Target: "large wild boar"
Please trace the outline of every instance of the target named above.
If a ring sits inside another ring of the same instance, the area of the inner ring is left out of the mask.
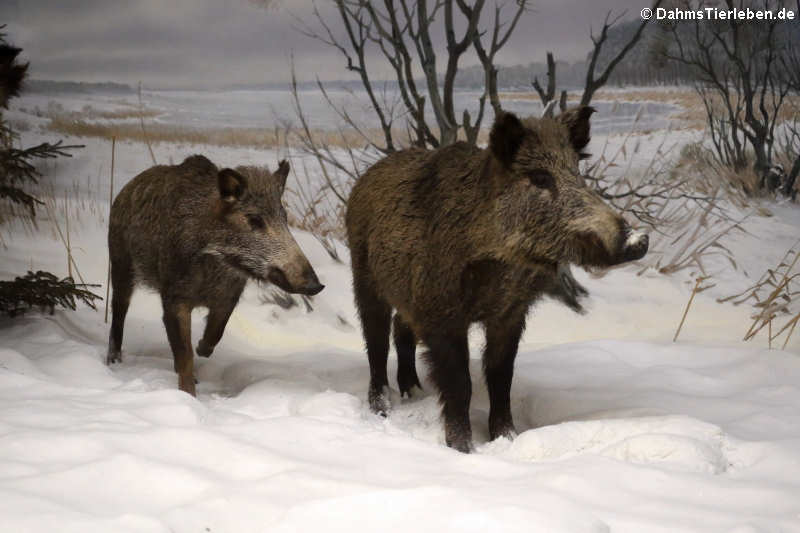
[[[371,167],[355,185],[347,204],[346,223],[351,255],[355,299],[359,311],[370,366],[369,405],[376,414],[389,410],[387,364],[392,309],[396,310],[394,337],[400,362],[412,358],[417,340],[427,345],[432,381],[439,391],[447,445],[466,453],[472,448],[469,415],[471,391],[467,334],[470,323],[482,322],[487,339],[482,363],[490,399],[489,427],[491,439],[516,434],[509,405],[514,362],[529,306],[544,293],[552,292],[563,264],[604,267],[642,258],[648,249],[648,236],[636,232],[594,192],[583,185],[578,164],[589,141],[591,107],[579,107],[552,118],[522,120],[508,112],[497,116],[486,151],[461,142],[435,151],[412,149],[392,154]],[[402,379],[415,381],[416,374]]]
[[[193,308],[203,306],[209,309],[205,331],[197,347],[197,354],[208,358],[221,338],[227,322],[249,278],[271,282],[289,292],[313,295],[323,289],[313,269],[289,231],[281,199],[290,164],[283,160],[274,174],[256,167],[218,168],[204,156],[195,155],[176,166],[155,166],[134,177],[118,194],[112,206],[109,229],[113,314],[107,362],[120,362],[124,322],[134,285],[142,284],[158,291],[162,299],[163,319],[182,391],[195,394],[190,314]]]

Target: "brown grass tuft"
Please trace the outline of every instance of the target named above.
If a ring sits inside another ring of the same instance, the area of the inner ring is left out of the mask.
[[[49,127],[52,131],[65,135],[111,139],[125,140],[138,142],[169,143],[206,144],[225,146],[275,147],[284,145],[285,140],[280,131],[252,128],[220,128],[196,129],[187,127],[155,123],[147,125],[146,139],[138,123],[100,123],[58,116],[52,118]]]
[[[204,144],[221,146],[266,148],[295,147],[302,147],[293,130],[282,128],[206,128],[202,129],[176,125],[156,123],[148,123],[146,129],[146,137],[138,123],[129,122],[119,123],[102,123],[59,115],[51,118],[49,129],[59,134],[83,137],[96,137],[110,140],[113,136],[120,141],[167,143]],[[328,146],[339,148],[366,146],[363,135],[353,130],[334,131],[326,130],[314,130],[315,137],[319,142]],[[377,140],[383,137],[378,129],[367,131],[367,135]]]

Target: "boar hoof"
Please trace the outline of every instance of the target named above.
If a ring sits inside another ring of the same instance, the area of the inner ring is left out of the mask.
[[[414,396],[414,392],[421,394],[422,388],[415,371],[409,372],[400,371],[398,374],[398,385],[401,393],[401,397],[408,397],[410,398]],[[417,388],[417,392],[413,390]]]
[[[371,386],[368,395],[368,400],[371,411],[379,416],[386,417],[391,408],[391,405],[389,399],[389,390],[387,386],[380,387],[380,388]]]
[[[467,437],[459,437],[454,439],[446,438],[446,442],[447,446],[453,449],[462,453],[471,453],[474,449],[471,438]]]
[[[198,343],[196,348],[196,352],[198,356],[206,358],[210,357],[214,350],[214,346],[208,345],[202,338]]]
[[[413,384],[404,389],[405,388],[401,387],[401,398],[405,398],[412,399],[420,398],[424,395],[424,391],[418,383],[417,384]]]
[[[458,416],[455,420],[450,420],[445,422],[445,438],[447,446],[463,453],[471,453],[474,449],[472,441],[472,434],[468,417],[460,420]]]
[[[499,438],[505,438],[509,440],[514,440],[518,435],[512,423],[502,427],[496,428],[492,428],[490,431],[490,439],[495,440]]]
[[[187,376],[179,376],[179,389],[193,396],[196,396],[195,379],[192,375]]]
[[[122,363],[122,356],[120,351],[109,351],[107,355],[106,364],[110,366],[111,364],[118,363]]]

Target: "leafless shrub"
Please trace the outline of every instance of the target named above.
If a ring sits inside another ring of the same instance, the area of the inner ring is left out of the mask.
[[[783,134],[780,139],[780,147],[777,157],[778,162],[786,172],[780,193],[796,201],[800,195],[800,102],[791,99],[786,106],[792,112],[792,117],[784,123]],[[796,67],[800,68],[800,52],[798,52],[798,63]],[[799,78],[800,74],[796,74]]]
[[[667,59],[690,69],[695,77],[695,89],[702,98],[714,156],[720,164],[734,168],[737,172],[752,164],[754,170],[761,178],[758,189],[765,189],[767,175],[773,165],[775,133],[782,116],[782,108],[791,92],[797,92],[797,86],[793,86],[791,72],[791,32],[796,32],[791,23],[783,24],[776,18],[759,24],[744,24],[735,19],[675,22],[658,25],[666,39],[662,55]],[[776,9],[784,6],[789,2],[766,0],[757,2],[738,0],[725,0],[726,9],[758,7],[762,9]],[[695,9],[717,4],[717,2],[678,0],[680,7]]]
[[[741,224],[747,217],[734,218],[728,207],[728,196],[720,185],[698,180],[692,173],[685,174],[679,165],[675,164],[673,155],[678,143],[667,144],[670,131],[666,132],[648,164],[639,173],[633,170],[634,153],[639,152],[641,139],[630,131],[615,152],[609,154],[608,139],[599,156],[583,175],[587,184],[592,187],[609,203],[621,212],[634,218],[651,232],[650,252],[641,263],[644,267],[640,273],[649,268],[654,268],[665,275],[691,268],[707,275],[706,263],[709,258],[722,255],[736,269],[736,263],[732,253],[722,243],[723,237],[742,228]]]
[[[321,186],[314,182],[305,159],[301,158],[303,170],[302,180],[293,165],[292,172],[295,177],[294,184],[287,187],[287,191],[291,196],[289,202],[289,222],[291,226],[309,232],[320,243],[331,258],[338,263],[342,263],[336,241],[343,241],[345,237],[343,230],[344,226],[344,204],[327,192],[328,186]]]
[[[713,151],[705,146],[703,141],[686,144],[681,151],[680,158],[675,168],[676,172],[680,172],[691,180],[691,184],[696,190],[709,194],[718,189],[722,191],[730,201],[739,207],[746,208],[751,204],[750,198],[759,195],[759,186],[760,178],[749,164],[739,170],[719,162]]]

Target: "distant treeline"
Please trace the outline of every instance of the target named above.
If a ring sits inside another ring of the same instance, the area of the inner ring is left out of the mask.
[[[95,83],[68,81],[40,80],[25,80],[25,92],[50,94],[51,93],[83,93],[100,92],[126,94],[130,94],[135,92],[134,88],[130,87],[129,85],[111,82],[105,82]]]
[[[616,66],[609,79],[609,85],[620,86],[682,85],[693,83],[695,76],[690,67],[667,59],[667,54],[674,51],[674,37],[667,32],[666,27],[654,22],[646,27],[640,42],[630,50],[622,62]],[[530,90],[533,79],[537,77],[542,85],[546,85],[546,49],[537,53],[541,60],[527,65],[499,66],[498,85],[507,90],[519,89]],[[554,48],[553,53],[556,60],[557,88],[570,90],[583,88],[591,51],[587,52],[586,59],[570,63],[558,60],[558,50]],[[616,24],[611,28],[598,61],[598,70],[602,69],[630,39],[641,22],[636,19]],[[484,82],[484,72],[480,65],[459,70],[456,80],[458,87],[481,89]],[[793,42],[794,46],[800,45],[800,21],[780,23],[776,29],[784,43]],[[691,24],[678,23],[677,33],[693,31]],[[720,57],[720,64],[724,64],[729,59]]]
[[[618,86],[631,85],[641,86],[654,85],[680,85],[689,83],[693,79],[688,67],[671,62],[665,61],[662,52],[664,45],[663,33],[654,24],[650,24],[645,30],[641,40],[614,70],[609,80],[609,84]],[[532,80],[538,77],[540,84],[546,84],[547,65],[545,61],[546,49],[537,54],[542,60],[523,65],[499,67],[498,82],[501,87],[508,89],[530,89]],[[556,61],[557,85],[559,89],[578,89],[584,86],[587,68],[591,52],[587,53],[586,59],[573,62],[559,61],[557,48],[552,50]],[[632,20],[620,23],[610,29],[598,62],[598,70],[604,67],[607,63],[625,44],[636,30],[640,21]],[[459,70],[457,77],[457,84],[462,87],[470,87],[479,88],[483,86],[484,70],[479,66]]]

